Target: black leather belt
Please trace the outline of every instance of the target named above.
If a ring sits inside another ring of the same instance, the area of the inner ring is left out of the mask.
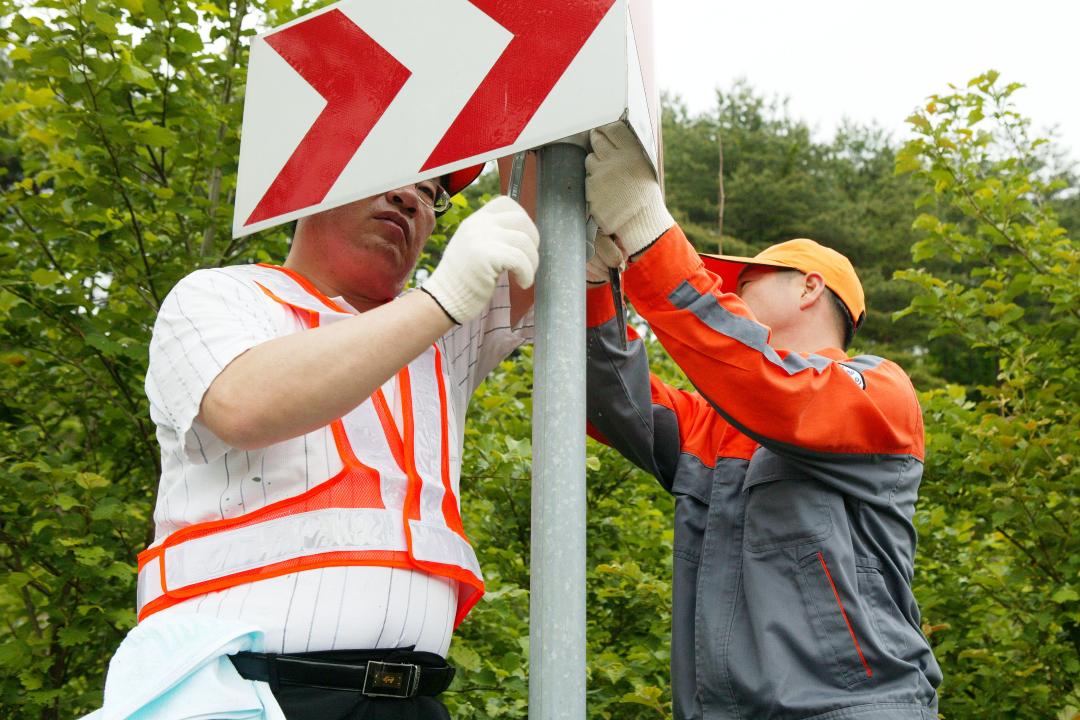
[[[239,674],[246,679],[267,682],[276,690],[281,683],[326,689],[355,691],[373,697],[408,698],[418,695],[435,696],[442,692],[450,685],[455,673],[455,668],[447,664],[440,656],[430,653],[379,651],[380,659],[364,658],[377,653],[363,651],[347,651],[343,653],[309,653],[291,654],[239,653],[229,657]]]

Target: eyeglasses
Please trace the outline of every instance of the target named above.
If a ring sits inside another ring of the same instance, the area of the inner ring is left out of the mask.
[[[429,180],[416,183],[413,185],[420,199],[425,205],[433,210],[436,216],[440,216],[451,208],[451,198],[448,192],[443,188],[441,184],[434,180]]]

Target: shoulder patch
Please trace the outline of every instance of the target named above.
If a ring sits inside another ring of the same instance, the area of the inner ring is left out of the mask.
[[[840,362],[840,366],[848,375],[859,388],[865,390],[866,388],[866,383],[862,374],[858,371]]]

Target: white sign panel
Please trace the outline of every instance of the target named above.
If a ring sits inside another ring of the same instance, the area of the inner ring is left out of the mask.
[[[658,166],[659,152],[659,106],[652,78],[649,0],[411,0],[407,3],[344,0],[254,38],[250,54],[233,228],[237,237],[414,182],[442,175],[512,153],[540,146],[623,117],[632,125]]]

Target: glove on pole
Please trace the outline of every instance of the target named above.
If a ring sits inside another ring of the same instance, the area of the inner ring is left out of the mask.
[[[539,234],[537,228],[522,207],[508,197],[496,197],[462,222],[450,241],[438,266],[421,288],[433,298],[454,322],[461,324],[479,315],[489,302],[502,272],[510,272],[519,286],[526,288],[532,285],[539,260],[538,255]]]
[[[586,158],[586,195],[591,213],[603,233],[618,237],[628,257],[632,258],[654,242],[675,223],[664,204],[661,190],[651,164],[630,128],[621,121],[591,131],[590,139],[592,151]]]

